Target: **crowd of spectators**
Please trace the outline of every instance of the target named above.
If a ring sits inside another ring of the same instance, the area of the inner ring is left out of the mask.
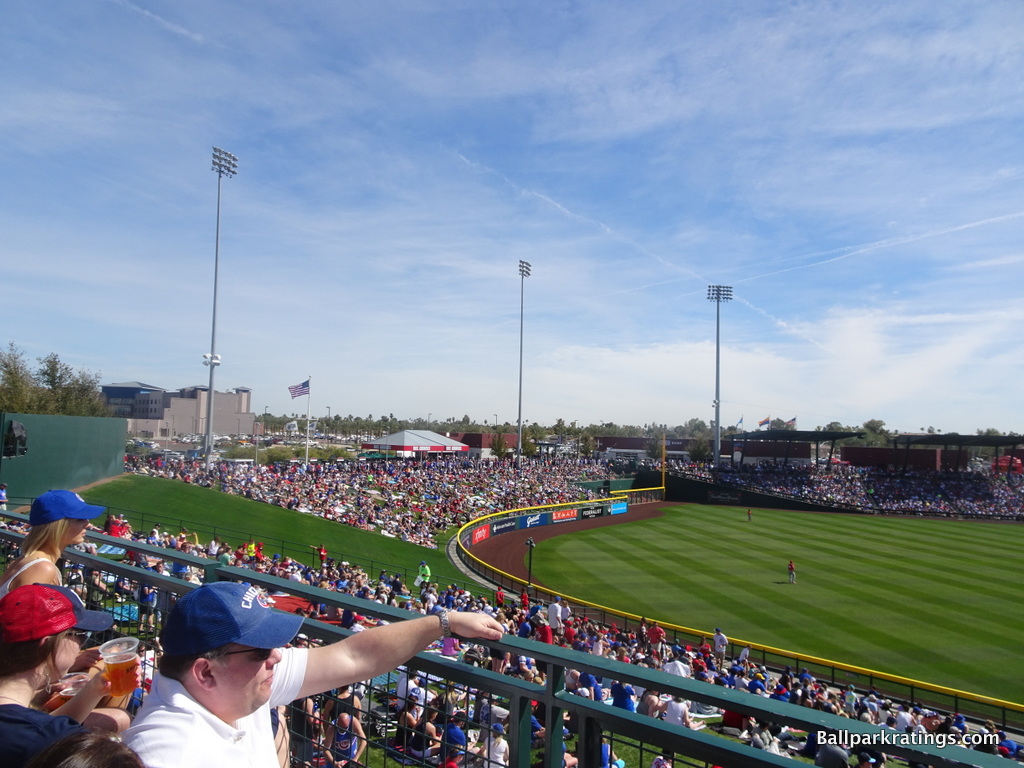
[[[128,471],[176,479],[188,483],[219,488],[224,492],[315,515],[434,549],[436,534],[488,513],[517,508],[594,498],[597,494],[578,485],[579,481],[608,479],[610,475],[605,462],[591,459],[552,458],[524,460],[518,470],[511,460],[436,459],[302,464],[298,463],[259,465],[219,462],[207,473],[201,461],[126,457]]]
[[[609,479],[615,474],[608,464],[602,460],[549,458],[525,461],[518,471],[511,461],[457,459],[262,465],[219,463],[208,473],[200,461],[127,458],[129,471],[172,478],[319,516],[433,548],[438,533],[488,513],[516,508],[594,498],[597,494],[579,485],[579,481]],[[1017,475],[995,474],[988,471],[933,471],[861,467],[835,463],[814,465],[764,462],[750,465],[724,465],[716,469],[707,464],[671,462],[671,470],[688,477],[839,508],[876,513],[1015,519],[1024,518],[1024,484]]]
[[[716,469],[704,464],[674,464],[673,471],[688,477],[829,506],[873,513],[1011,519],[1024,518],[1024,486],[1017,475],[995,474],[989,471],[934,471],[862,467],[840,464],[811,465],[761,462],[747,465],[724,465]]]

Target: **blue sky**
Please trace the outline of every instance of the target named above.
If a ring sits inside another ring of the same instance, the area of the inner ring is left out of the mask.
[[[1021,405],[1024,237],[1024,4],[1017,2],[571,2],[567,1],[225,2],[114,0],[7,0],[0,9],[0,233],[6,337],[33,358],[52,353],[111,382],[138,380],[167,388],[206,383],[202,354],[209,351],[217,177],[209,168],[212,145],[237,154],[240,173],[223,188],[217,388],[252,387],[255,411],[304,412],[305,399],[291,401],[286,387],[312,376],[312,412],[516,421],[521,258],[534,266],[525,288],[523,420],[675,424],[713,417],[715,306],[706,300],[707,284],[732,285],[736,298],[722,307],[722,423],[797,416],[800,428],[881,418],[893,430],[1024,431]]]

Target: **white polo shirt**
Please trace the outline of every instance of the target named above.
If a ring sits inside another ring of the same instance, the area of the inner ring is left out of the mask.
[[[275,667],[270,700],[254,713],[239,720],[232,726],[219,719],[191,697],[182,684],[157,673],[150,691],[132,725],[124,734],[124,740],[141,758],[147,768],[198,768],[202,766],[221,766],[235,768],[280,768],[271,727],[270,711],[272,707],[288,704],[297,697],[306,671],[308,649],[284,649],[282,661]]]

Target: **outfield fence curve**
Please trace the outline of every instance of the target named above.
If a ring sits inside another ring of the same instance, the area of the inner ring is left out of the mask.
[[[884,672],[740,639],[731,639],[729,654],[733,658],[749,644],[751,659],[771,669],[779,670],[788,666],[798,670],[805,667],[818,679],[838,688],[852,686],[857,690],[875,690],[885,697],[898,701],[911,701],[935,710],[961,714],[979,720],[990,720],[1007,728],[1024,729],[1024,704],[959,690]],[[473,554],[474,546],[491,537],[531,527],[523,521],[532,521],[534,526],[545,524],[543,515],[554,516],[559,510],[622,503],[623,496],[603,500],[522,508],[491,514],[477,519],[463,526],[457,534],[457,553],[465,567],[487,581],[513,592],[527,591],[532,599],[549,601],[557,597],[572,603],[577,616],[608,626],[614,625],[626,632],[636,632],[646,617],[580,598],[507,572]],[[672,641],[683,646],[695,646],[708,635],[708,631],[659,621]],[[566,521],[558,530],[571,532],[574,523],[587,519],[580,515]],[[627,509],[616,514],[629,514]]]

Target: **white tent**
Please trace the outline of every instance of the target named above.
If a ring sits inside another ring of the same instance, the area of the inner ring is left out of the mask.
[[[431,431],[421,430],[405,430],[382,438],[362,443],[362,448],[368,450],[393,451],[408,455],[413,455],[419,453],[450,453],[465,452],[469,451],[469,446]]]

